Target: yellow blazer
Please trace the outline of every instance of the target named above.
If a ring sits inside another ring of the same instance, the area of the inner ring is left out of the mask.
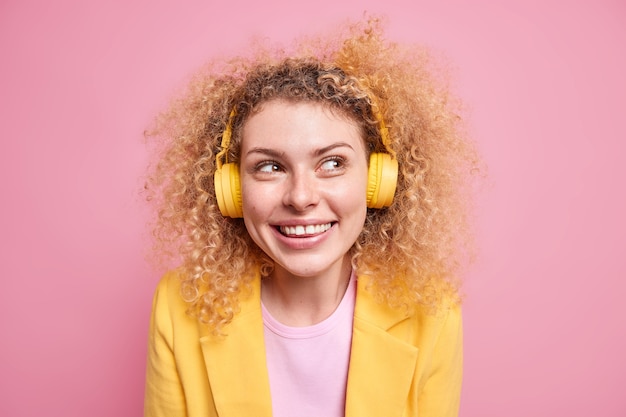
[[[186,305],[180,296],[178,277],[170,272],[160,281],[155,294],[150,329],[144,413],[145,417],[272,417],[271,400],[266,361],[260,297],[260,277],[255,280],[252,295],[241,302],[240,311],[225,329],[227,336],[220,338],[210,335],[207,328],[185,313]],[[358,280],[346,401],[345,417],[398,417],[402,416],[439,417],[458,416],[462,374],[462,326],[459,306],[453,306],[436,315],[419,312],[409,315],[401,309],[392,309],[375,301],[365,287],[365,278],[360,276]]]

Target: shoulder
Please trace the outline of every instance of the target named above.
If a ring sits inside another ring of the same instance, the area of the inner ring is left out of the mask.
[[[446,298],[436,307],[429,307],[420,305],[392,307],[379,300],[370,292],[365,282],[360,282],[358,287],[355,314],[355,319],[365,322],[409,343],[422,348],[436,344],[442,337],[451,340],[455,339],[462,340],[462,313],[460,304]]]
[[[181,279],[180,274],[175,270],[167,272],[159,281],[154,292],[153,308],[173,310],[174,309],[185,308],[186,304],[182,298],[181,293]]]
[[[359,277],[357,288],[357,302],[355,312],[355,316],[371,322],[382,327],[388,328],[398,323],[408,321],[421,327],[439,327],[447,323],[459,322],[461,319],[461,307],[460,303],[450,297],[444,298],[435,306],[430,306],[419,304],[392,306],[379,299],[373,294],[371,286],[369,284],[370,278],[364,277]]]
[[[182,331],[186,332],[193,331],[197,331],[197,321],[187,313],[189,305],[183,298],[181,294],[181,277],[179,272],[175,271],[169,271],[161,278],[156,287],[154,294],[152,310],[152,319],[154,327],[161,332],[174,336],[174,333]]]
[[[425,344],[432,346],[439,345],[439,350],[441,344],[449,346],[454,345],[458,345],[462,343],[462,310],[459,303],[445,300],[434,310],[427,308],[417,307],[413,315],[414,326],[422,345]]]

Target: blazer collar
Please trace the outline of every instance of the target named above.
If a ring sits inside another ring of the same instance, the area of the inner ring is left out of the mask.
[[[387,332],[408,318],[408,314],[398,309],[392,309],[376,301],[366,287],[367,281],[366,277],[358,277],[357,294],[354,318],[352,345],[347,388],[346,417],[361,417],[400,416],[405,406],[417,359],[417,348],[391,335]],[[210,335],[202,325],[200,343],[216,408],[220,417],[237,417],[251,415],[258,417],[272,417],[271,399],[267,367],[260,297],[260,277],[258,273],[252,285],[252,293],[240,302],[240,311],[225,329],[227,335],[223,337]]]
[[[262,317],[260,297],[260,277],[258,273],[252,285],[252,293],[240,301],[240,310],[229,325],[224,328],[226,336],[220,337],[209,334],[204,325],[200,342],[216,409],[220,417],[238,417],[245,416],[272,417],[271,400],[264,341],[264,329]]]
[[[354,318],[352,346],[348,379],[346,405],[346,417],[375,417],[384,416],[393,417],[402,415],[413,379],[418,353],[418,348],[389,333],[397,326],[409,318],[409,314],[402,309],[393,309],[376,301],[370,291],[366,288],[369,280],[365,277],[359,277]]]

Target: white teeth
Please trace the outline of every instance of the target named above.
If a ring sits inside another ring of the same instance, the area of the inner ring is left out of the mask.
[[[331,227],[331,222],[326,224],[316,225],[308,225],[286,226],[281,226],[280,230],[283,234],[288,235],[302,236],[303,235],[313,235],[322,233],[326,231]]]

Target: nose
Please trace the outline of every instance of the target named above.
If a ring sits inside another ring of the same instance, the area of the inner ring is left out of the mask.
[[[305,211],[310,208],[315,206],[319,203],[320,197],[319,186],[318,182],[313,173],[297,172],[292,172],[289,179],[286,183],[286,189],[284,193],[283,202],[285,205],[291,207],[297,211]]]

